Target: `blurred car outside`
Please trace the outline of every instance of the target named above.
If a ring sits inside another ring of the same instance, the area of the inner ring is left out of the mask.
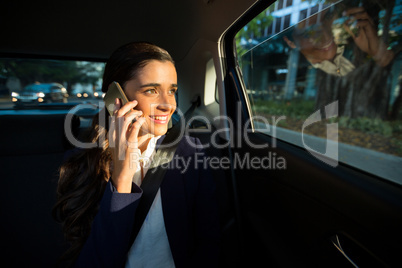
[[[93,94],[95,98],[102,99],[103,99],[103,98],[105,94],[106,93],[102,92],[101,88],[97,88],[94,92]]]
[[[35,83],[27,85],[21,92],[12,92],[11,94],[12,102],[16,105],[34,104],[54,102],[59,102],[66,103],[69,96],[66,89],[62,84],[58,83]]]
[[[72,97],[83,98],[87,98],[92,97],[93,94],[91,89],[86,89],[88,88],[83,87],[80,85],[79,85],[75,87],[71,92]]]

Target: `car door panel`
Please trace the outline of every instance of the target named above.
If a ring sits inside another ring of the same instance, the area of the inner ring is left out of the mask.
[[[350,168],[343,166],[334,169],[313,158],[309,153],[299,148],[277,141],[278,147],[273,149],[259,150],[248,147],[238,149],[234,153],[244,156],[248,153],[252,157],[265,157],[269,151],[285,158],[287,162],[286,170],[275,170],[235,169],[238,184],[239,196],[243,220],[244,239],[254,244],[255,239],[260,241],[267,252],[273,251],[286,256],[281,260],[288,260],[289,264],[322,267],[339,267],[339,262],[333,263],[334,257],[343,261],[343,257],[331,242],[331,237],[337,234],[353,242],[362,253],[357,254],[368,256],[371,263],[375,261],[382,265],[397,263],[398,259],[398,239],[402,234],[399,227],[402,220],[402,209],[400,201],[401,189],[390,183],[360,173]],[[267,137],[258,133],[249,135],[254,144],[265,144],[269,142]],[[367,263],[367,260],[360,260],[359,263]],[[283,262],[276,259],[279,264]]]
[[[286,169],[273,169],[236,168],[233,162],[238,192],[239,206],[241,214],[242,246],[244,261],[249,264],[277,267],[355,267],[350,260],[360,267],[400,267],[399,254],[402,248],[398,241],[402,236],[400,226],[402,226],[402,189],[399,185],[342,163],[334,168],[317,159],[305,149],[280,140],[280,135],[274,139],[267,135],[249,130],[248,137],[252,144],[260,145],[269,144],[269,148],[259,149],[247,144],[244,137],[245,121],[249,118],[246,99],[243,95],[242,86],[235,70],[233,58],[226,58],[228,68],[225,78],[227,104],[227,112],[233,122],[240,122],[235,125],[234,139],[244,141],[240,146],[232,150],[232,158],[243,158],[247,155],[249,159],[256,157],[260,159],[275,154],[277,158],[282,157],[286,160]],[[342,252],[335,245],[336,239],[340,240]],[[224,50],[230,55],[231,46],[224,46]],[[242,111],[239,116],[237,103],[241,103]]]

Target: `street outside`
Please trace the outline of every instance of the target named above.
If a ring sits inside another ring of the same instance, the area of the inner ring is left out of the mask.
[[[102,100],[100,98],[90,97],[85,98],[83,97],[79,98],[74,96],[75,97],[69,97],[67,102],[76,103],[97,103]],[[15,104],[11,101],[11,97],[0,97],[0,109],[14,109]],[[27,104],[27,107],[35,107],[35,104]]]

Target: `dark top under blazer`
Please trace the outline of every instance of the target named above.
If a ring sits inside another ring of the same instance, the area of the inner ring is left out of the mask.
[[[218,208],[215,193],[215,186],[210,172],[204,168],[204,155],[202,149],[195,148],[191,144],[201,145],[199,140],[185,136],[179,144],[173,160],[178,159],[190,160],[190,164],[187,170],[178,167],[168,169],[160,187],[161,191],[162,207],[165,226],[174,262],[176,267],[218,267],[219,233]],[[133,228],[135,212],[143,191],[133,183],[132,194],[118,193],[109,180],[100,204],[98,213],[93,221],[90,234],[75,264],[76,267],[124,267],[128,252],[132,245],[130,239]],[[164,137],[164,136],[158,140],[157,148]]]

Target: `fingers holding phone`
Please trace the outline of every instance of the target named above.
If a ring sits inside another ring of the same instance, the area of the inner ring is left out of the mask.
[[[113,165],[112,180],[119,193],[127,193],[131,192],[132,179],[138,166],[132,161],[139,160],[141,153],[138,147],[138,136],[141,126],[145,122],[145,118],[141,117],[142,112],[134,109],[138,102],[136,101],[130,101],[123,105],[122,104],[120,99],[116,98],[115,103],[115,108],[111,117],[111,122],[109,132],[109,147],[111,151],[113,160]]]
[[[121,133],[125,136],[121,138],[123,138],[129,143],[138,142],[138,137],[140,129],[143,123],[145,123],[145,118],[142,117],[143,112],[139,110],[134,110],[135,106],[139,103],[135,100],[127,103],[121,107],[120,101],[116,98],[116,106],[115,115],[116,119],[121,121],[120,125],[122,129]],[[139,147],[135,147],[131,146],[130,148],[135,149]]]
[[[138,135],[140,127],[143,123],[144,119],[139,120],[140,116],[142,115],[142,111],[134,110],[134,109],[139,103],[135,100],[130,102],[123,90],[118,82],[112,82],[109,86],[106,94],[104,98],[104,102],[107,109],[111,117],[115,117],[111,120],[113,120],[119,124],[119,133],[125,134],[124,140],[128,142],[138,142]],[[134,123],[138,121],[138,123],[134,125]],[[126,131],[121,131],[123,129]]]

